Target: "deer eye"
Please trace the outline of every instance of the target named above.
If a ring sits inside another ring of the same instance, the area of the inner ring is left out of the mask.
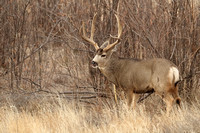
[[[101,55],[101,57],[106,57],[106,55]]]

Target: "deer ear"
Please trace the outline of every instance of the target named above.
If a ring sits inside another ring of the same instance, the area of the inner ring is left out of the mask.
[[[109,45],[109,41],[110,40],[106,41],[102,44],[100,48],[103,49]]]
[[[112,50],[112,52],[116,52],[118,48],[119,44],[117,44],[117,46],[116,44]]]
[[[106,41],[102,44],[100,48],[103,49],[107,47],[109,44],[110,46],[110,41],[108,41],[110,40]],[[108,50],[113,52],[117,51],[117,49],[119,45],[120,44],[118,44],[113,47],[115,48]]]

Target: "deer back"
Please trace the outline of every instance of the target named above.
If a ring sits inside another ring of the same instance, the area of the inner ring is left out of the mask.
[[[148,89],[154,88],[159,90],[159,89],[163,90],[162,87],[167,86],[173,84],[177,81],[179,80],[178,74],[174,75],[174,69],[176,72],[176,66],[171,62],[165,59],[158,59],[160,58],[145,60],[121,59],[116,57],[115,57],[116,58],[111,58],[104,69],[100,69],[103,74],[112,82],[122,88],[128,89],[132,89],[137,92],[137,91],[142,93],[143,92],[149,91]]]

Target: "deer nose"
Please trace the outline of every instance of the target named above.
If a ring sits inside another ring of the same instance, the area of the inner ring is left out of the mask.
[[[93,67],[97,67],[98,65],[98,63],[94,61],[92,61],[92,65]]]

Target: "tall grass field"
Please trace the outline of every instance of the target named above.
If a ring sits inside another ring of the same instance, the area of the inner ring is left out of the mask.
[[[105,106],[98,108],[98,106],[91,106],[89,107],[81,103],[65,102],[59,99],[58,98],[57,104],[52,104],[48,103],[44,106],[39,105],[35,106],[34,111],[19,110],[14,106],[10,105],[10,106],[0,108],[0,132],[3,133],[108,133],[149,133],[178,133],[185,132],[196,133],[200,131],[200,105],[199,101],[189,104],[182,101],[181,108],[174,107],[172,111],[168,117],[164,111],[160,109],[154,109],[158,111],[156,112],[144,109],[146,108],[143,104],[137,105],[136,110],[127,109],[127,105],[123,102],[120,103],[120,107],[118,109]]]

